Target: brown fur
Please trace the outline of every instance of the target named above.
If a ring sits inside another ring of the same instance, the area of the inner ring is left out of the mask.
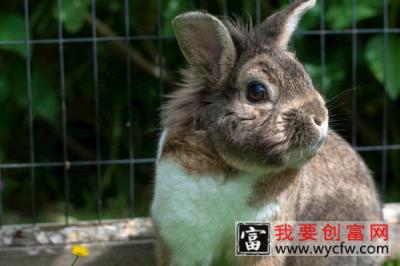
[[[260,207],[267,203],[272,202],[278,199],[282,194],[287,200],[286,196],[288,196],[298,189],[298,178],[300,171],[297,169],[286,169],[280,173],[276,174],[272,176],[268,176],[264,179],[256,183],[254,187],[252,196],[249,200],[249,206]]]
[[[280,11],[273,14],[269,17],[256,28],[257,34],[263,43],[274,46],[278,46],[286,48],[291,36],[291,32],[287,33],[285,28],[287,24],[289,19],[293,14],[296,10],[298,8],[308,0],[298,0],[293,2],[290,6]]]
[[[208,14],[197,12],[185,14],[173,21],[181,48],[190,65],[183,72],[183,82],[178,90],[171,95],[162,112],[162,125],[168,132],[160,159],[173,159],[190,174],[199,178],[203,176],[223,176],[227,178],[240,178],[240,173],[265,173],[265,177],[253,187],[253,194],[248,200],[248,205],[255,208],[277,201],[280,207],[279,213],[271,219],[282,221],[382,220],[380,204],[371,175],[361,158],[343,139],[333,132],[329,132],[323,143],[321,139],[321,125],[327,121],[328,115],[324,100],[315,89],[308,74],[292,53],[286,50],[289,34],[286,25],[297,9],[308,1],[296,0],[287,8],[273,15],[256,27],[240,22],[225,21],[224,24]],[[379,265],[381,259],[366,257],[300,257],[252,257],[236,258],[231,256],[232,265],[302,265]],[[269,97],[265,102],[249,102],[245,95],[249,85],[253,80],[266,86]],[[160,265],[169,265],[170,257],[168,248],[160,242]]]
[[[345,220],[349,221],[382,220],[379,201],[375,192],[375,187],[366,166],[350,146],[343,139],[333,132],[331,132],[317,155],[304,165],[300,171],[290,171],[283,176],[286,187],[282,186],[280,193],[275,194],[276,199],[283,198],[285,203],[279,215],[273,219],[279,221],[289,220],[306,221],[334,221]],[[242,258],[242,265],[326,265],[380,265],[382,258],[372,259],[368,257],[290,257],[284,258],[280,257],[282,261],[272,261],[267,257],[260,257],[256,258]],[[254,196],[258,203],[275,197],[270,195],[271,187],[278,186],[279,180],[270,183],[266,182],[263,183],[264,188],[257,187]],[[347,178],[338,178],[338,176],[345,177]]]
[[[189,174],[199,176],[208,174],[215,175],[220,175],[228,178],[236,175],[238,171],[226,163],[211,146],[205,137],[198,133],[188,132],[191,134],[168,134],[168,136],[162,152],[161,159],[171,158],[184,167]]]

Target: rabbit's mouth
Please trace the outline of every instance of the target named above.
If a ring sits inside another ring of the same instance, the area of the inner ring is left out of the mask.
[[[313,157],[317,154],[324,141],[325,137],[324,137],[315,143],[305,147],[300,147],[293,149],[288,152],[287,159],[287,165],[288,167],[297,168],[303,165]]]
[[[223,147],[219,146],[218,152],[225,161],[231,166],[240,170],[249,171],[265,171],[269,172],[274,171],[278,171],[289,168],[294,169],[299,169],[317,154],[323,144],[327,133],[322,136],[313,138],[313,141],[306,145],[298,146],[300,145],[290,145],[290,143],[285,141],[281,143],[269,143],[268,145],[264,143],[257,146],[235,149]],[[224,141],[221,141],[220,144]]]
[[[291,147],[287,150],[287,160],[289,165],[298,167],[302,165],[315,156],[324,142],[325,139],[328,134],[328,119],[324,120],[326,121],[321,122],[313,128],[312,132],[304,132],[300,142],[292,143]]]

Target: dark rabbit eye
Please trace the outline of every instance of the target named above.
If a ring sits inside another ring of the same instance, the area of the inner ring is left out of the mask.
[[[247,88],[246,96],[249,101],[254,102],[265,101],[269,99],[268,90],[263,84],[259,83],[250,83]]]

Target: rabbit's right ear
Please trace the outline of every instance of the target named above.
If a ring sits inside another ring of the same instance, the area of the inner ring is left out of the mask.
[[[293,34],[296,29],[300,19],[306,12],[315,6],[317,0],[295,0],[288,6],[284,9],[278,12],[273,14],[269,17],[262,23],[258,27],[259,34],[263,37],[265,42],[269,44],[273,44],[283,49],[287,49],[288,44]]]
[[[213,79],[223,79],[227,76],[235,61],[236,53],[232,39],[225,25],[216,17],[206,13],[200,12],[190,12],[177,16],[173,21],[173,25],[179,45],[183,54],[190,65],[208,70],[213,77]]]

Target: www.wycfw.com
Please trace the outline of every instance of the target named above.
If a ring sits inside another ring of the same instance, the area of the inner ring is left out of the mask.
[[[329,256],[333,256],[366,255],[378,255],[385,256],[389,255],[389,245],[350,245],[343,242],[337,245],[277,245],[273,246],[275,255],[291,255],[300,256],[304,255],[323,256],[327,257]]]

